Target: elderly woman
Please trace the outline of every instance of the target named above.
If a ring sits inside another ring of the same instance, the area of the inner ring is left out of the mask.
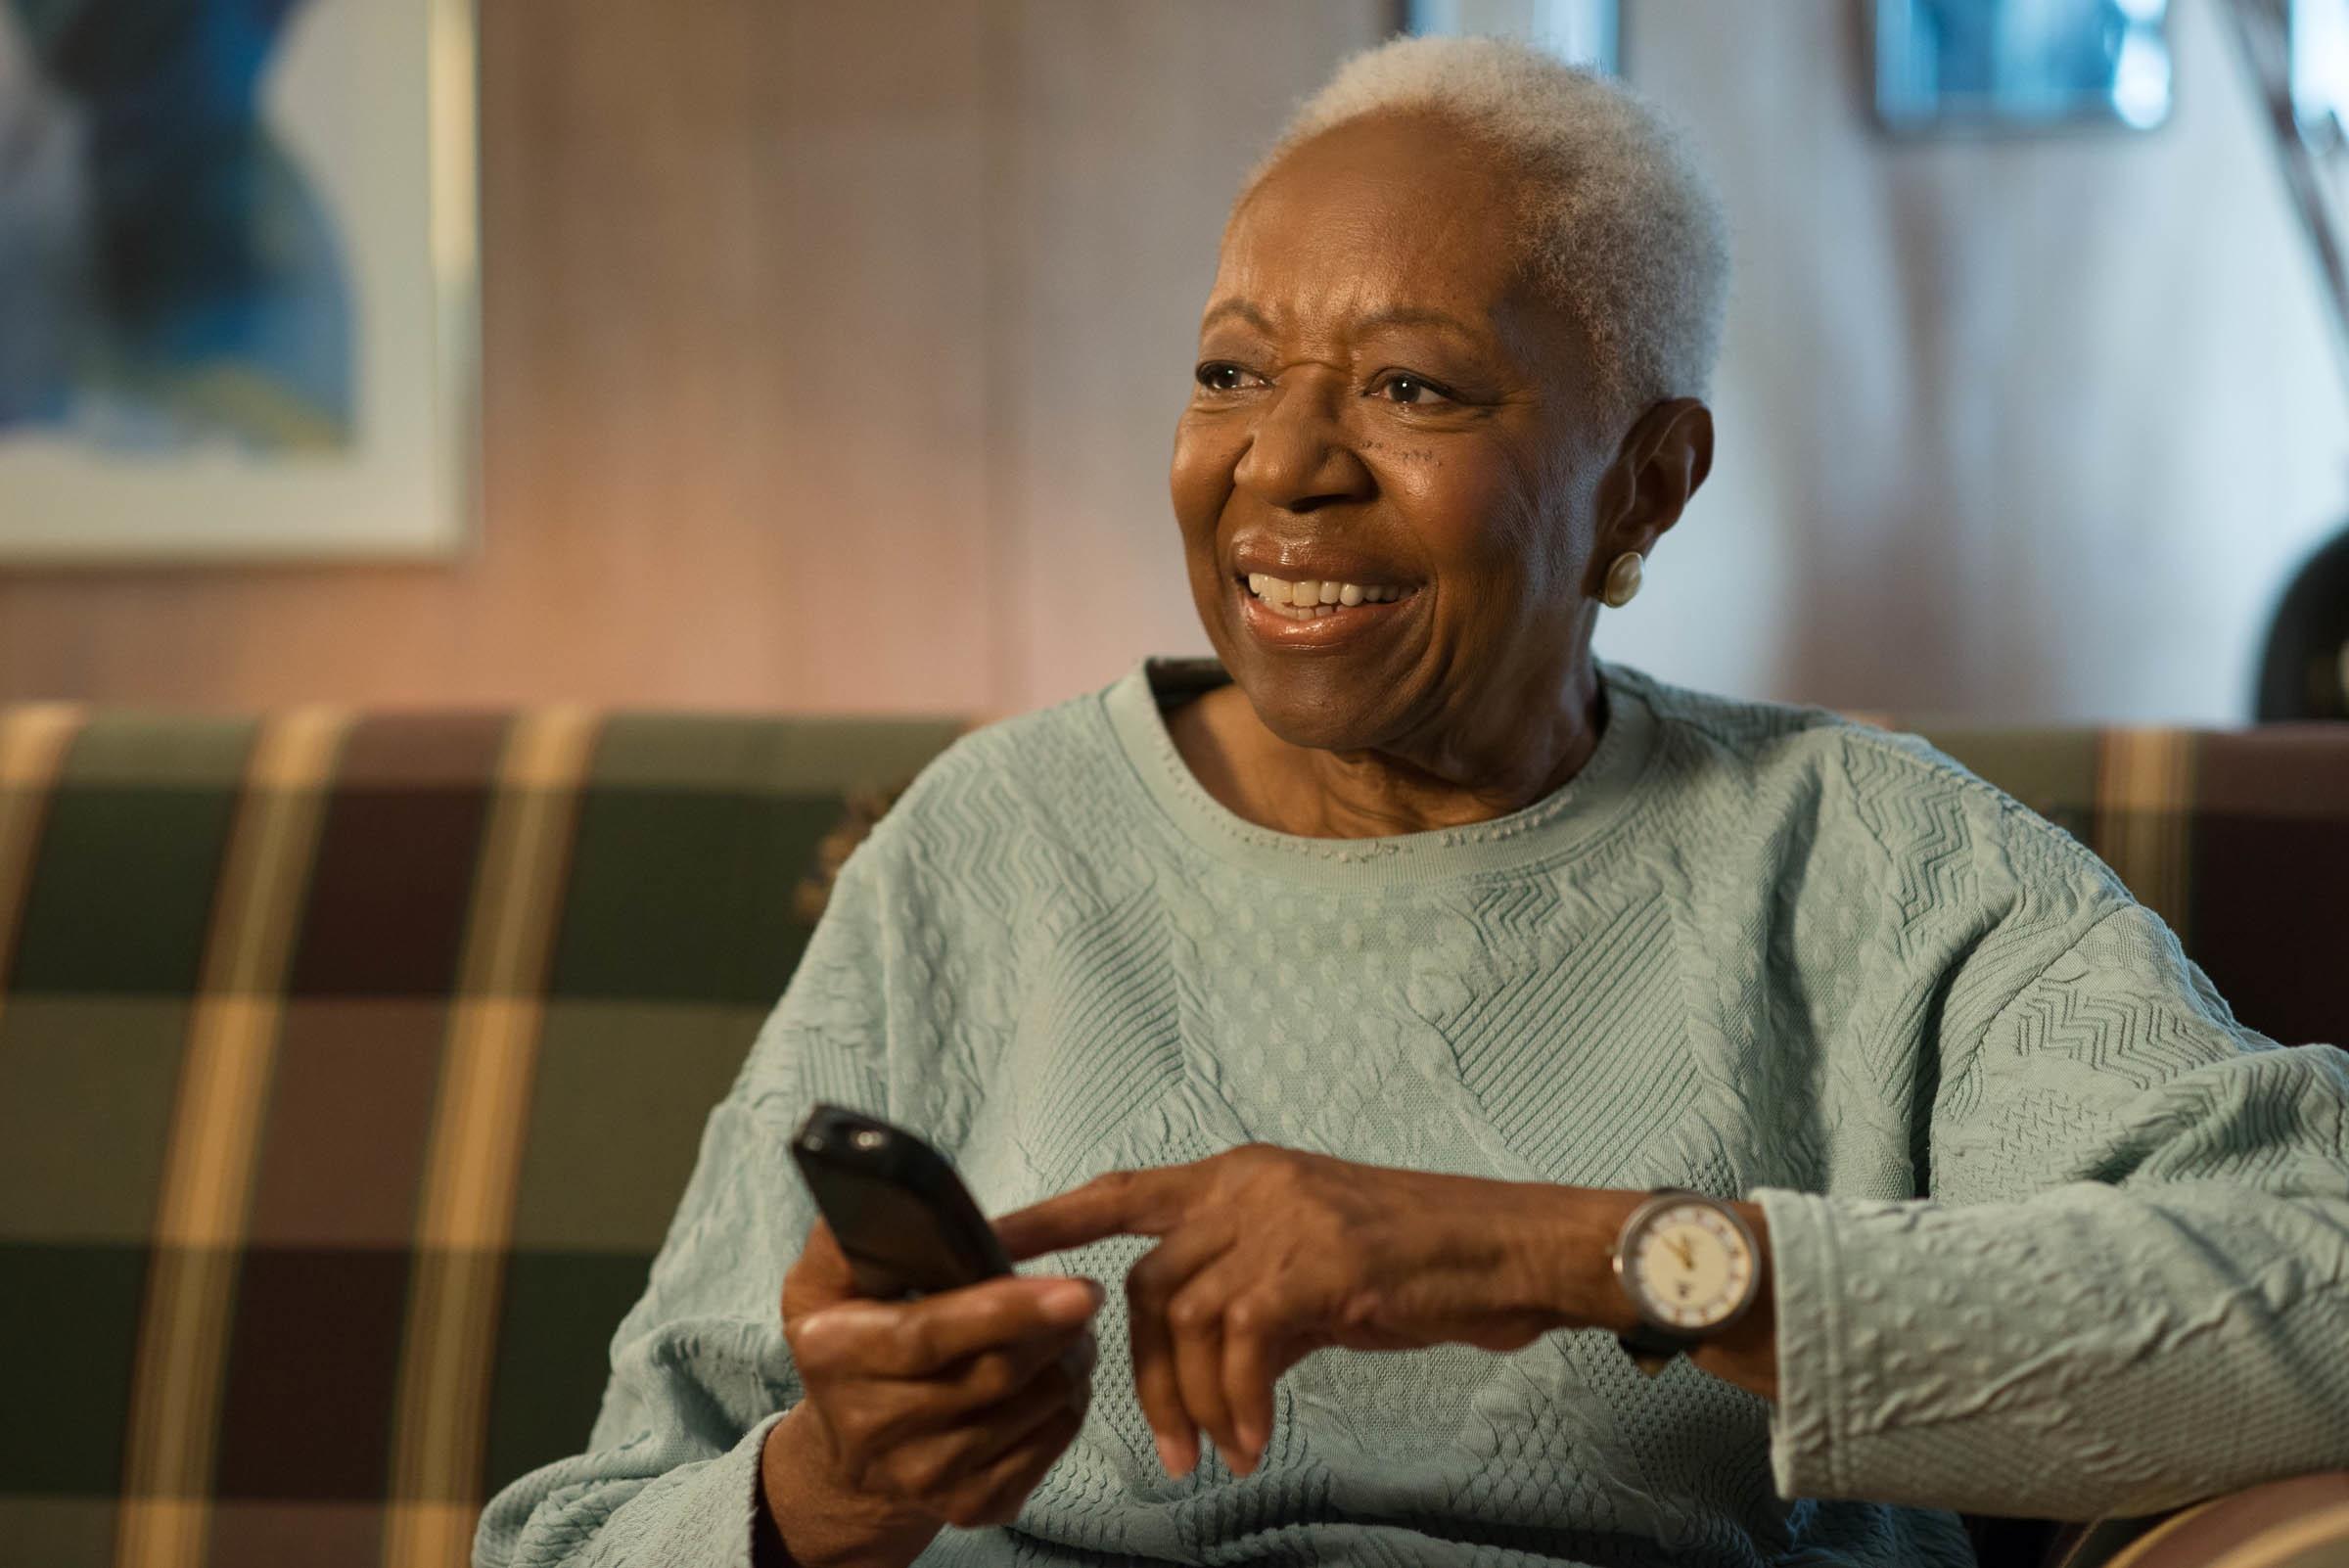
[[[1706,478],[1726,255],[1715,203],[1652,115],[1624,90],[1500,42],[1397,42],[1354,62],[1310,105],[1242,193],[1226,231],[1171,476],[1192,595],[1219,660],[1148,664],[1104,691],[970,736],[932,767],[851,859],[795,979],[722,1105],[648,1292],[621,1328],[591,1452],[517,1482],[484,1518],[481,1563],[1964,1563],[1958,1509],[2060,1515],[2148,1509],[2349,1456],[2349,1070],[2328,1046],[2280,1047],[2240,1028],[2166,929],[2079,845],[1922,745],[1807,711],[1703,697],[1592,659],[1591,634]],[[922,1132],[960,1166],[1014,1256],[1059,1267],[903,1304],[859,1300],[786,1154],[814,1099],[864,1108]]]

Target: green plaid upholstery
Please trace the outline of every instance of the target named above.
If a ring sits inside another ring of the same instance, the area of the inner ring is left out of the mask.
[[[481,1500],[508,1478],[581,1445],[603,1381],[607,1338],[639,1287],[690,1169],[701,1125],[798,959],[813,913],[800,887],[855,794],[900,782],[953,736],[955,723],[604,715],[563,710],[451,717],[291,711],[254,722],[22,707],[0,711],[0,1566],[167,1568],[461,1564]],[[1936,734],[1938,742],[2095,846],[2175,923],[2248,1023],[2291,1039],[2349,1039],[2349,726],[2230,734],[2158,731]]]
[[[560,712],[440,718],[288,712],[259,723],[23,709],[0,712],[0,1565],[461,1564],[482,1499],[506,1478],[579,1447],[594,1409],[609,1334],[637,1293],[688,1174],[703,1121],[794,967],[809,928],[796,892],[852,793],[903,779],[952,738],[955,723],[726,719]]]

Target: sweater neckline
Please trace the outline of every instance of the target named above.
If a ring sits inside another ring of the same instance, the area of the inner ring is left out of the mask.
[[[1601,662],[1597,669],[1606,696],[1607,717],[1598,744],[1582,769],[1557,789],[1512,813],[1471,825],[1374,838],[1333,839],[1281,833],[1249,822],[1210,795],[1181,757],[1166,725],[1164,710],[1230,682],[1229,675],[1214,658],[1151,657],[1100,694],[1104,713],[1135,776],[1158,809],[1181,835],[1210,854],[1246,870],[1285,880],[1330,887],[1386,888],[1518,871],[1562,857],[1590,844],[1623,818],[1639,796],[1638,783],[1654,751],[1656,720],[1635,674]]]

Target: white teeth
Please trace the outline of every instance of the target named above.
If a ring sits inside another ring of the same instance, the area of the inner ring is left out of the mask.
[[[1341,607],[1394,602],[1405,596],[1407,591],[1399,585],[1369,585],[1327,579],[1285,580],[1263,573],[1249,573],[1246,581],[1250,593],[1264,603],[1295,620],[1316,619]]]

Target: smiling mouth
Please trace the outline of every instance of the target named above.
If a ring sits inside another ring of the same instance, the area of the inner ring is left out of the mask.
[[[1417,585],[1342,582],[1335,579],[1288,581],[1261,573],[1252,573],[1239,579],[1250,595],[1268,610],[1294,621],[1328,619],[1343,610],[1361,606],[1401,602],[1418,594]]]

